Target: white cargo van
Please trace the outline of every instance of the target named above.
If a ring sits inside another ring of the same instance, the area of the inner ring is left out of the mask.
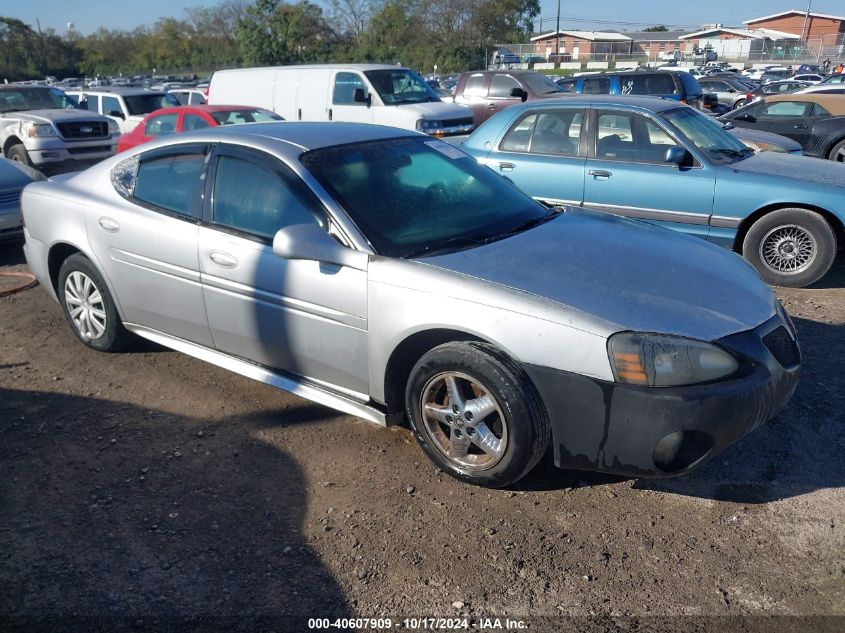
[[[415,73],[403,67],[377,64],[339,64],[335,65],[306,65],[227,70],[214,72],[208,91],[208,103],[249,105],[272,110],[289,121],[337,121],[373,123],[420,131],[439,136],[466,134],[474,128],[472,110],[466,106],[444,101]]]

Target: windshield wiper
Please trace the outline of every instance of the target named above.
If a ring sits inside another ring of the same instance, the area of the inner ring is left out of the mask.
[[[402,256],[407,259],[424,256],[429,256],[449,250],[460,250],[486,244],[488,240],[486,235],[477,235],[473,236],[455,236],[433,245],[428,245],[422,248]],[[460,247],[455,249],[456,245]]]

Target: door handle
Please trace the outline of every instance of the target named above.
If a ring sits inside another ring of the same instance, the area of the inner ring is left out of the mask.
[[[589,175],[595,178],[602,178],[606,179],[612,176],[612,172],[604,170],[591,170],[587,171]]]
[[[513,171],[514,167],[516,166],[512,163],[506,162],[501,162],[500,161],[499,166],[500,171]]]
[[[115,233],[119,231],[119,224],[114,220],[110,218],[106,217],[101,217],[98,222],[99,226],[106,232]]]
[[[494,109],[496,108],[496,104],[494,103],[490,103],[485,106],[489,109]]]
[[[805,125],[801,124],[796,124],[795,126],[794,124],[794,129],[799,129],[804,130],[809,128]]]
[[[209,255],[211,261],[220,266],[226,268],[235,268],[239,261],[233,256],[227,253],[216,251],[211,251]]]

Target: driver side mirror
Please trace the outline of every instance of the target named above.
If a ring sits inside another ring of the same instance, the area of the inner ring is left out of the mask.
[[[107,113],[109,117],[110,116],[122,119],[126,120],[125,119],[125,117],[123,113],[119,111],[116,110],[112,110]]]
[[[684,164],[688,161],[689,153],[685,148],[677,146],[670,147],[665,151],[664,160],[667,163],[673,164],[680,166]]]
[[[300,224],[289,226],[278,231],[275,235],[273,241],[273,253],[280,258],[295,260],[308,260],[348,267],[366,271],[369,257],[366,253],[348,248],[340,244],[322,228],[315,224]]]
[[[355,88],[353,94],[353,101],[356,103],[363,103],[367,105],[367,107],[371,107],[372,98],[370,94],[366,93],[363,88]]]
[[[527,101],[528,95],[524,89],[520,88],[512,88],[510,92],[510,97],[520,98],[523,102]]]

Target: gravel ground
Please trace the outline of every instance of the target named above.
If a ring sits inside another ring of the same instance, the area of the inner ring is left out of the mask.
[[[406,428],[383,429],[151,344],[139,343],[127,354],[101,354],[83,347],[71,334],[58,307],[40,287],[0,299],[0,628],[21,630],[68,625],[74,630],[163,629],[306,630],[304,617],[467,616],[481,629],[481,617],[523,617],[536,630],[560,630],[567,624],[607,631],[624,623],[656,623],[659,630],[689,630],[710,621],[695,616],[745,616],[715,620],[721,632],[731,623],[771,625],[763,616],[793,616],[777,622],[780,630],[843,630],[845,620],[845,264],[841,259],[834,271],[815,289],[777,291],[797,324],[806,364],[795,400],[778,417],[699,470],[682,478],[656,481],[635,480],[555,469],[548,458],[517,487],[503,492],[474,488],[445,477],[427,460]],[[18,246],[0,246],[0,271],[26,270]],[[811,621],[794,616],[840,616]]]

